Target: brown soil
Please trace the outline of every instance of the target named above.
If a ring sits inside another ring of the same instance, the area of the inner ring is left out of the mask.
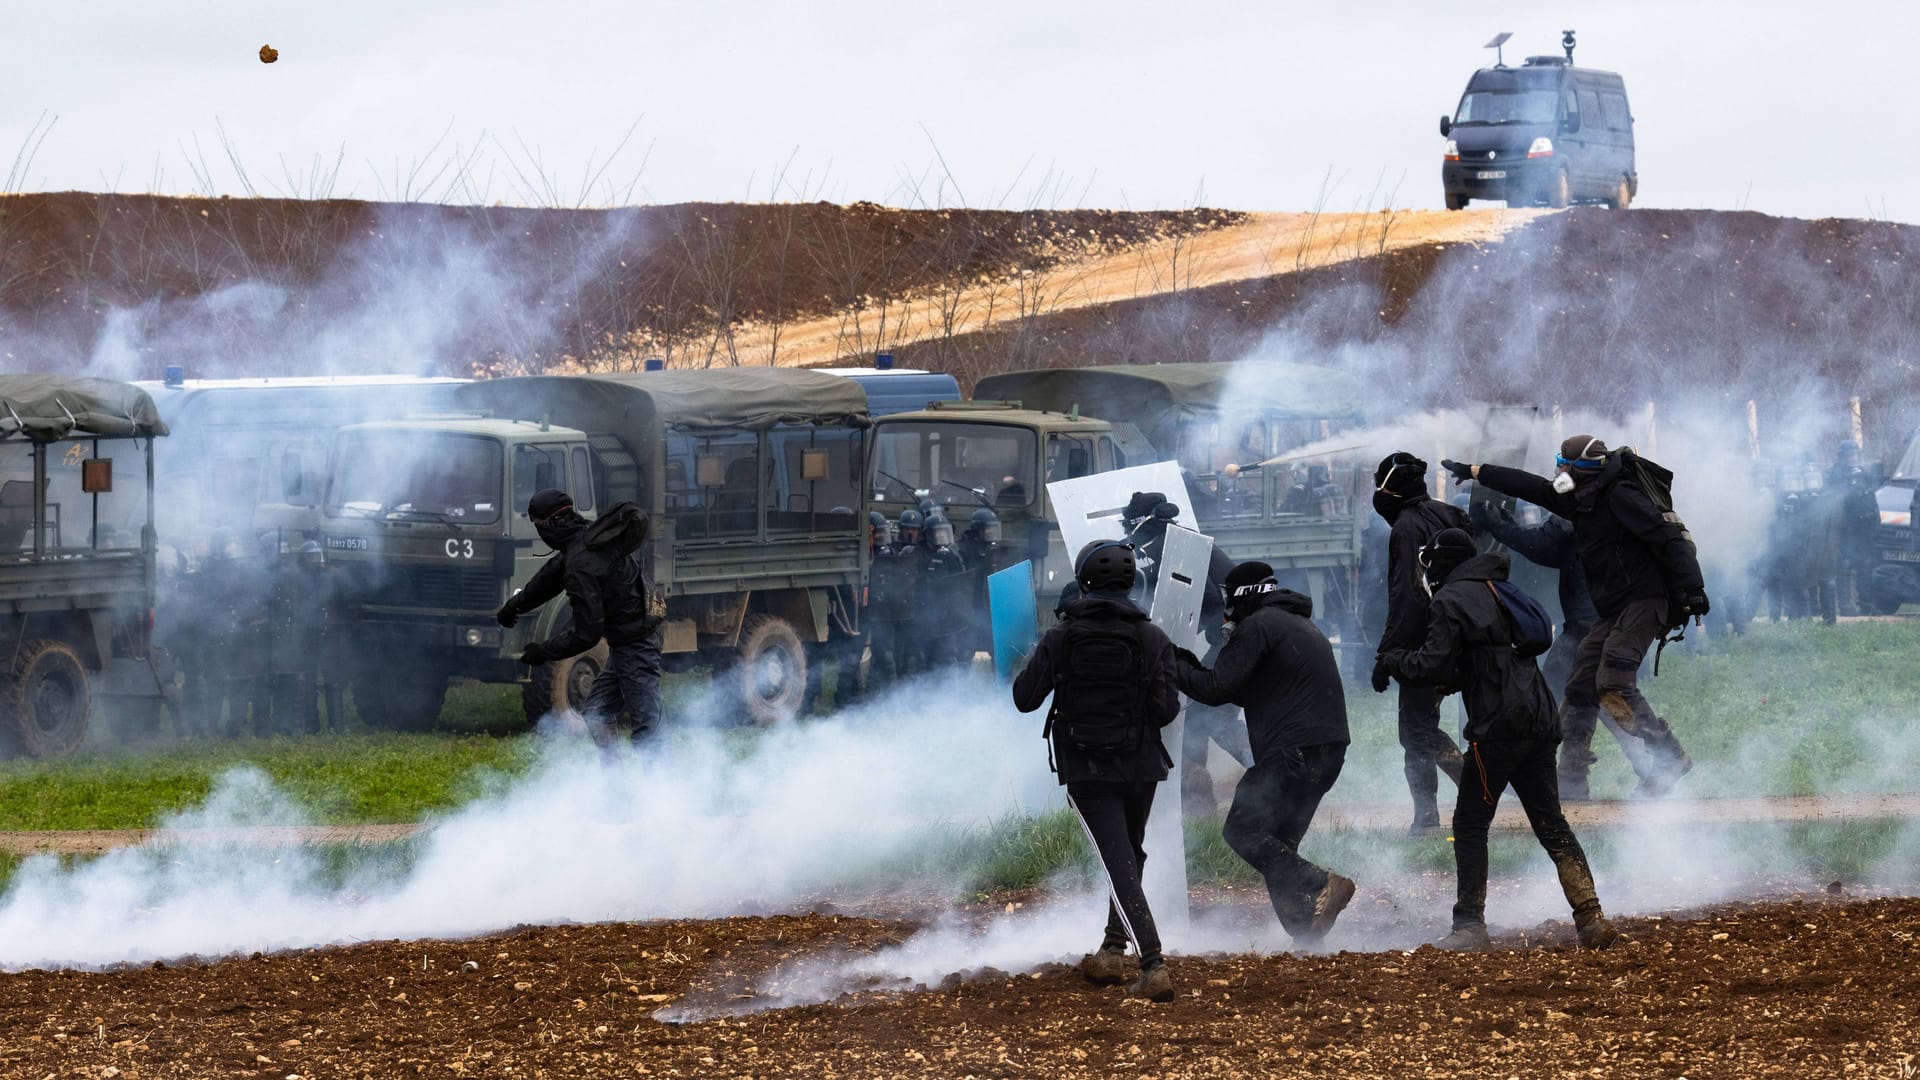
[[[1920,900],[1745,904],[1688,918],[1625,920],[1632,943],[1601,954],[1577,951],[1563,922],[1499,940],[1499,950],[1476,955],[1412,952],[1174,958],[1178,997],[1168,1005],[1143,1004],[1056,965],[1024,977],[982,972],[914,993],[856,993],[833,1003],[672,1025],[652,1018],[664,1006],[751,1006],[763,974],[791,956],[867,951],[901,940],[912,928],[901,922],[821,915],[530,929],[461,942],[380,943],[230,961],[96,973],[34,972],[0,975],[0,1074],[30,1077],[756,1076],[1205,1077],[1327,1073],[1378,1076],[1903,1076],[1920,1050]]]

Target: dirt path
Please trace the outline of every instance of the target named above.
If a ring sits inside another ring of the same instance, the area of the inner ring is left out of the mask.
[[[1600,954],[1573,949],[1565,922],[1497,939],[1496,950],[1472,955],[1420,950],[1309,955],[1249,953],[1172,958],[1177,999],[1155,1006],[1091,984],[1061,963],[1016,975],[981,968],[916,991],[855,991],[828,1003],[750,1012],[783,987],[768,975],[793,957],[851,961],[903,940],[914,927],[900,922],[819,915],[536,928],[463,941],[381,942],[212,963],[158,964],[104,973],[28,972],[0,975],[0,1075],[31,1077],[553,1077],[1261,1077],[1282,1075],[1431,1076],[1912,1076],[1920,1029],[1920,900],[1746,904],[1675,918],[1623,919],[1630,942]],[[674,1025],[660,1021],[664,1009],[707,1018]]]
[[[935,338],[948,331],[943,311],[952,311],[952,334],[970,333],[1028,312],[1045,314],[1222,283],[1280,275],[1421,244],[1492,242],[1548,211],[1495,209],[1474,211],[1403,211],[1347,214],[1263,213],[1250,215],[1245,221],[1180,239],[1162,239],[1134,248],[1070,263],[1026,279],[1024,303],[1021,286],[1009,278],[977,282],[956,299],[924,295],[887,309],[862,312],[857,322],[832,315],[780,327],[777,358],[783,367],[829,363],[877,341],[892,346]],[[763,364],[772,341],[767,327],[757,327],[742,335],[744,357]]]
[[[1679,799],[1650,802],[1614,801],[1567,804],[1567,818],[1574,826],[1599,828],[1651,824],[1712,824],[1920,818],[1920,794]],[[155,830],[0,831],[0,853],[19,855],[48,854],[91,855],[139,844],[162,846],[240,844],[263,847],[339,844],[383,844],[405,840],[425,832],[427,826],[416,823],[355,825]],[[1351,804],[1323,806],[1314,824],[1319,829],[1394,830],[1405,828],[1409,811],[1400,804]],[[1529,828],[1517,800],[1504,799],[1492,827],[1509,831]]]

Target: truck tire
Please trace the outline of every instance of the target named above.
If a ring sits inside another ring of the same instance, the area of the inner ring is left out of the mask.
[[[523,715],[530,729],[545,716],[577,708],[586,696],[594,680],[608,663],[608,647],[603,639],[588,651],[576,656],[539,665],[532,670],[529,681],[522,686]]]
[[[1631,202],[1632,194],[1628,180],[1624,176],[1618,180],[1615,192],[1608,200],[1608,206],[1615,210],[1624,210],[1628,208]]]
[[[1444,199],[1445,208],[1450,211],[1462,210],[1468,205],[1469,197],[1465,195],[1445,194]]]
[[[35,638],[22,644],[11,673],[0,681],[0,725],[5,727],[7,743],[29,756],[41,759],[67,757],[76,751],[86,739],[91,711],[91,697],[88,673],[77,651],[62,641]]]
[[[752,613],[744,619],[739,637],[737,661],[732,670],[741,704],[747,720],[761,728],[788,721],[798,713],[806,695],[808,656],[799,633],[787,619],[764,613]]]

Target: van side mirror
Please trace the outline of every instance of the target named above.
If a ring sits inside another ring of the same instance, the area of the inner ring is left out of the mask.
[[[1445,137],[1449,136],[1453,126],[1450,117],[1443,115],[1439,120],[1439,133],[1441,137]]]
[[[1564,118],[1562,126],[1564,131],[1568,133],[1573,133],[1578,132],[1581,128],[1581,118],[1579,113],[1571,113]]]

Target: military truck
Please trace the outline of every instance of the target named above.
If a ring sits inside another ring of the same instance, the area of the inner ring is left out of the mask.
[[[82,746],[96,717],[118,704],[147,718],[157,718],[161,691],[149,657],[156,549],[153,522],[154,444],[168,429],[148,395],[132,385],[107,380],[50,375],[0,375],[0,750],[42,758],[64,757]]]
[[[432,722],[450,677],[521,683],[528,722],[579,701],[607,659],[604,643],[584,655],[527,670],[514,659],[528,642],[549,638],[569,615],[566,603],[553,603],[504,632],[491,616],[549,555],[525,513],[528,498],[543,487],[568,489],[583,515],[632,499],[648,512],[653,526],[639,557],[664,611],[663,656],[671,667],[709,666],[730,682],[743,717],[763,726],[794,715],[806,688],[807,649],[834,634],[856,635],[867,557],[865,511],[860,489],[869,416],[862,388],[851,381],[811,371],[756,368],[596,377],[524,377],[472,382],[453,393],[456,416],[351,425],[335,435],[322,508],[322,542],[349,595],[357,707],[406,725]]]
[[[418,414],[444,408],[451,391],[465,379],[387,375],[204,380],[187,378],[176,367],[164,381],[135,383],[148,394],[174,433],[156,458],[158,488],[167,495],[157,521],[163,543],[183,545],[217,527],[249,536],[271,530],[297,540],[317,526],[318,485],[332,431],[345,424]]]
[[[1057,415],[1100,417],[1109,422],[1118,465],[1175,460],[1187,475],[1199,528],[1233,559],[1268,561],[1286,584],[1313,596],[1316,612],[1337,625],[1358,628],[1357,573],[1365,515],[1367,486],[1360,456],[1324,454],[1247,468],[1319,444],[1363,423],[1358,380],[1330,369],[1287,363],[1244,362],[1107,366],[1001,373],[978,381],[976,398],[1010,400]]]
[[[893,414],[876,420],[868,490],[871,506],[892,518],[928,499],[939,506],[960,529],[981,506],[993,509],[1001,520],[1003,546],[1035,561],[1035,587],[1043,620],[1051,620],[1052,598],[1071,578],[1071,560],[1062,543],[1045,486],[1050,481],[1084,476],[1125,467],[1130,462],[1110,423],[1068,410],[1025,409],[1019,401],[978,400],[933,402],[926,409]]]

